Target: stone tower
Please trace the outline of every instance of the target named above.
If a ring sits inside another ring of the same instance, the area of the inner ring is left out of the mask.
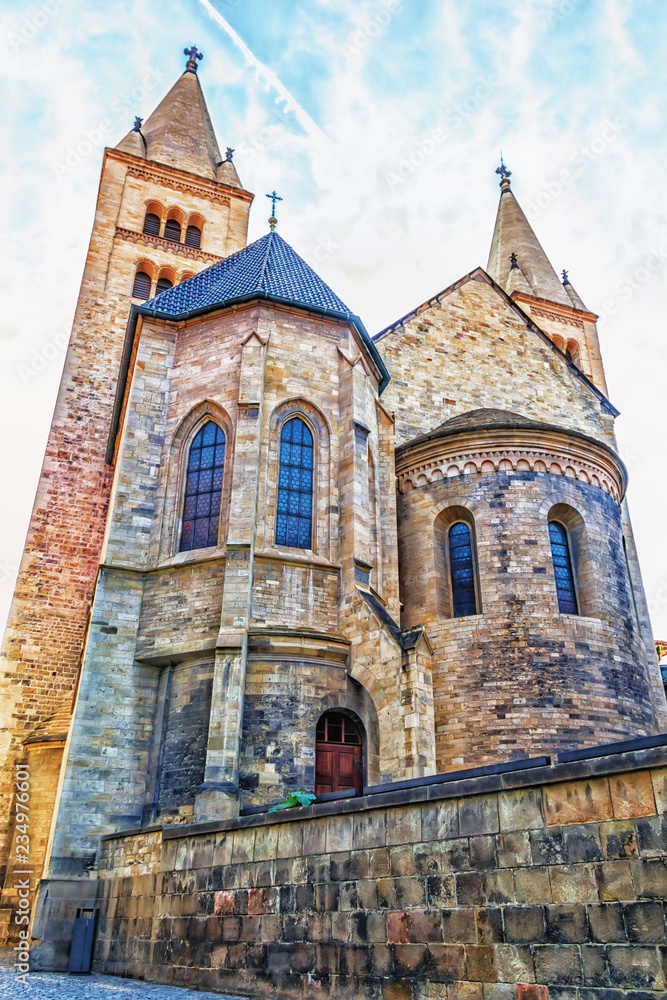
[[[128,366],[126,327],[135,289],[146,298],[158,285],[174,284],[245,246],[251,195],[243,189],[230,158],[221,158],[196,70],[196,59],[191,52],[186,70],[144,125],[137,119],[134,129],[113,149],[105,149],[96,211],[67,356],[2,652],[2,726],[7,753],[0,792],[3,838],[0,859],[4,875],[13,828],[8,818],[15,759],[33,761],[32,862],[36,872],[41,871],[95,585],[98,574],[114,470],[107,446],[119,376]],[[3,895],[2,919],[7,922],[12,900]],[[137,272],[146,276],[136,284]]]
[[[473,271],[378,335],[376,340],[393,378],[383,399],[396,418],[399,551],[403,627],[423,624],[433,646],[433,688],[437,771],[662,731],[665,727],[665,710],[645,598],[625,499],[627,473],[618,454],[613,425],[618,412],[608,399],[594,313],[589,312],[565,275],[562,285],[511,190],[508,170],[502,165],[500,200],[487,271]],[[465,538],[468,601],[457,608],[453,561],[457,533]],[[568,602],[555,577],[554,538],[560,532],[571,594]]]

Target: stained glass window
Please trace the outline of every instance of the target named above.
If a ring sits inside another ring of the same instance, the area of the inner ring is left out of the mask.
[[[559,522],[553,521],[548,524],[559,608],[560,613],[567,614],[578,614],[575,585],[566,528]]]
[[[190,450],[187,469],[181,542],[180,547],[181,551],[213,546],[217,544],[219,517],[225,454],[225,436],[223,431],[214,421],[208,421],[194,437]]]
[[[457,522],[449,529],[449,554],[451,577],[453,617],[461,617],[477,614],[471,530],[469,526],[462,522]]]
[[[283,425],[280,438],[279,472],[277,505],[276,544],[305,549],[311,549],[312,523],[313,464],[313,437],[305,422],[295,416]]]

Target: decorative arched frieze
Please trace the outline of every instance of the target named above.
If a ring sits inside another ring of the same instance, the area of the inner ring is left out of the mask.
[[[398,493],[405,493],[441,479],[473,474],[490,475],[527,471],[560,475],[594,485],[608,493],[618,504],[623,499],[627,482],[627,474],[621,461],[611,449],[582,435],[564,430],[514,429],[493,428],[435,437],[400,450],[396,464]]]

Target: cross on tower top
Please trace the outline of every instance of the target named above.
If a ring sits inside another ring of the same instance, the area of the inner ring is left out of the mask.
[[[284,199],[276,193],[274,189],[271,194],[266,194],[266,197],[272,201],[272,214],[269,220],[270,228],[272,232],[276,230],[275,229],[277,224],[277,219],[275,214],[276,210],[276,202]]]
[[[197,73],[197,60],[201,60],[203,58],[203,54],[198,51],[197,47],[193,45],[192,47],[184,49],[184,54],[189,57],[186,66],[186,71]]]
[[[500,165],[495,171],[501,178],[500,184],[501,188],[505,189],[509,188],[510,184],[509,179],[511,175],[511,172],[505,165],[503,160],[502,151],[500,157]]]

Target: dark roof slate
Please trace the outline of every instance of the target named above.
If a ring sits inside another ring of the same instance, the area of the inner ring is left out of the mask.
[[[240,299],[249,299],[255,296],[271,298],[318,310],[353,316],[346,305],[277,232],[270,232],[245,248],[154,297],[139,307],[139,311],[179,318],[194,311],[206,311]]]

